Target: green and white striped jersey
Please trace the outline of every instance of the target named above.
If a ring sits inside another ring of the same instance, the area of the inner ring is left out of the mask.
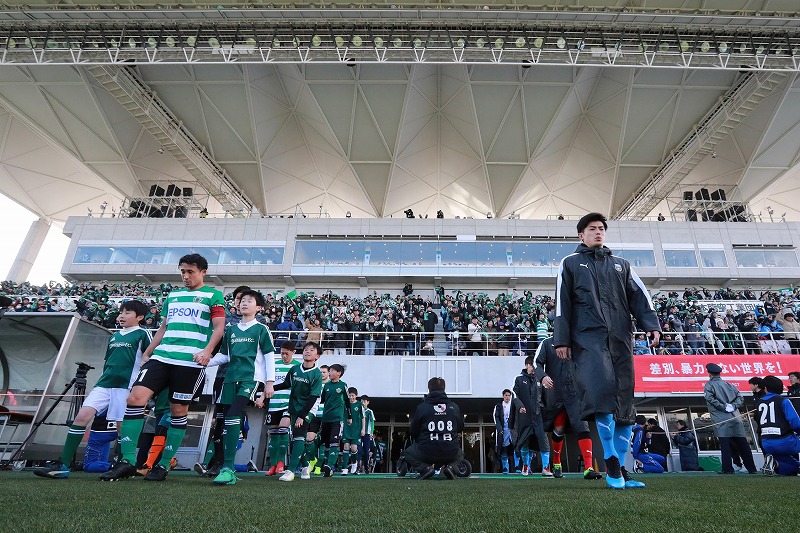
[[[375,420],[373,411],[369,408],[365,407],[364,412],[365,426],[366,424],[365,433],[366,435],[370,435],[374,434]]]
[[[152,339],[150,333],[138,326],[130,328],[125,328],[113,334],[109,341],[104,362],[103,373],[95,385],[96,387],[111,388],[130,388],[138,373],[142,355],[149,345]]]
[[[314,417],[321,417],[324,411],[324,407],[325,403],[322,399],[322,395],[317,400],[314,406],[310,412]],[[323,381],[323,389],[325,384],[330,381]]]
[[[284,382],[287,374],[292,367],[302,363],[302,361],[298,359],[294,359],[288,364],[284,363],[281,357],[279,356],[275,358],[275,378],[274,385],[276,386]],[[289,404],[290,390],[281,390],[279,391],[275,391],[274,395],[269,401],[268,411],[286,410]]]
[[[218,306],[224,307],[224,298],[221,292],[211,287],[203,286],[193,290],[182,288],[174,290],[167,296],[162,314],[166,322],[166,331],[160,343],[151,356],[155,359],[170,364],[182,366],[201,367],[192,360],[194,355],[206,347],[213,332],[213,326],[211,320],[211,308]]]
[[[249,381],[255,381],[263,383],[275,380],[274,347],[271,334],[265,325],[254,319],[249,322],[236,324],[226,328],[220,351],[210,362],[208,366],[229,363],[224,379],[224,383],[231,383]]]

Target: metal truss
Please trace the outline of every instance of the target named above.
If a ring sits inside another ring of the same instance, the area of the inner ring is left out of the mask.
[[[175,9],[160,18],[85,18],[32,16],[22,23],[3,11],[0,15],[0,64],[48,64],[259,63],[410,63],[451,63],[541,65],[583,65],[704,69],[800,70],[800,19],[778,26],[751,27],[748,16],[727,25],[712,24],[717,18],[684,17],[683,25],[665,26],[660,18],[649,17],[630,23],[619,13],[615,18],[565,21],[556,17],[548,21],[524,12],[514,12],[512,18],[479,11],[436,11],[437,17],[421,14],[427,10],[313,10],[306,19],[293,11],[291,19],[278,15],[286,11],[255,10],[247,16],[216,19],[198,18],[203,12],[193,10],[195,17],[175,18]],[[109,13],[105,11],[73,13]]]

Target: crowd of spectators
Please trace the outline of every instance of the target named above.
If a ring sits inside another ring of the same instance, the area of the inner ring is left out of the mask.
[[[540,341],[550,335],[555,314],[555,302],[552,296],[525,291],[497,294],[451,291],[439,287],[424,297],[407,290],[397,295],[373,293],[363,298],[332,293],[265,291],[267,305],[260,319],[272,329],[277,345],[285,339],[319,341],[327,353],[379,355],[388,354],[434,354],[434,332],[444,332],[447,352],[486,355],[532,355]],[[764,291],[721,289],[687,288],[681,293],[673,291],[651,295],[665,333],[658,348],[648,348],[644,335],[637,335],[634,344],[635,354],[790,353],[800,354],[800,326],[796,321],[800,290]],[[47,285],[17,284],[8,281],[0,283],[0,294],[12,297],[8,312],[76,312],[86,319],[109,328],[114,328],[119,304],[126,299],[139,299],[148,304],[150,310],[145,320],[145,327],[158,328],[161,320],[161,301],[174,287],[170,284],[151,285],[142,282],[61,284],[52,282]]]

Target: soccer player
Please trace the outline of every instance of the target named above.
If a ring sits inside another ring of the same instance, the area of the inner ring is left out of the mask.
[[[285,468],[285,461],[289,445],[289,437],[290,415],[288,411],[290,392],[286,390],[281,390],[275,387],[283,383],[292,367],[302,363],[294,358],[295,352],[295,341],[286,339],[280,346],[280,356],[275,361],[275,371],[274,396],[268,400],[268,410],[265,421],[268,430],[269,440],[268,445],[270,466],[265,471],[265,476],[270,476],[283,473]],[[263,408],[267,403],[262,395],[255,403],[258,408]]]
[[[545,389],[545,404],[543,408],[543,420],[545,431],[552,430],[551,449],[553,468],[552,472],[555,478],[562,478],[561,454],[567,423],[577,433],[578,443],[584,463],[584,479],[601,479],[602,475],[593,469],[593,447],[587,422],[581,418],[582,405],[575,389],[570,362],[559,358],[556,354],[552,336],[544,339],[537,348],[535,361],[536,365],[536,377]]]
[[[526,356],[525,361],[525,367],[520,375],[516,377],[513,391],[522,406],[518,410],[516,417],[516,423],[518,430],[517,440],[515,446],[523,457],[523,464],[530,469],[530,462],[531,456],[529,442],[535,439],[542,462],[542,477],[554,477],[549,467],[550,461],[550,454],[549,443],[544,428],[541,400],[541,386],[535,375],[534,362],[534,356]]]
[[[127,399],[127,406],[121,428],[121,447],[123,459],[101,476],[100,480],[111,481],[128,478],[136,474],[135,461],[136,443],[144,422],[144,407],[150,398],[165,389],[169,389],[170,399],[171,421],[161,459],[143,479],[150,481],[163,481],[167,475],[167,468],[182,442],[187,427],[189,406],[204,381],[205,367],[211,358],[213,350],[222,338],[225,324],[224,298],[219,290],[203,285],[208,266],[207,260],[199,254],[188,254],[178,261],[184,287],[172,291],[165,300],[162,324],[142,357],[144,362]]]
[[[344,427],[342,442],[342,448],[343,462],[342,475],[353,474],[357,473],[358,444],[365,435],[365,422],[363,406],[357,399],[358,393],[356,387],[349,387],[348,392],[351,418]]]
[[[797,458],[800,448],[800,418],[790,399],[782,396],[784,386],[780,378],[771,375],[763,378],[763,385],[767,393],[759,399],[757,406],[762,447],[765,453],[771,454],[778,464],[778,475],[795,476],[800,472],[800,462]]]
[[[322,414],[321,435],[321,448],[328,450],[327,454],[328,462],[322,467],[323,475],[328,478],[334,474],[338,457],[343,428],[343,421],[352,422],[351,406],[347,393],[347,384],[340,380],[346,369],[341,364],[334,364],[329,367],[330,381],[324,385],[321,398],[324,403],[324,410]]]
[[[370,398],[365,393],[359,398],[363,406],[365,434],[361,437],[361,464],[360,471],[365,474],[369,473],[369,460],[374,448],[373,434],[375,429],[375,421],[374,412],[369,408]]]
[[[317,401],[307,417],[309,424],[309,429],[306,435],[306,447],[304,461],[308,461],[308,465],[309,476],[311,471],[318,476],[321,472],[320,468],[316,466],[319,461],[320,440],[319,435],[321,429],[322,419],[322,415],[324,411],[324,402],[321,396]],[[322,364],[319,368],[322,375],[323,393],[325,384],[329,381],[329,367]]]
[[[264,308],[265,302],[263,295],[258,291],[246,290],[240,293],[239,311],[241,316],[241,322],[226,329],[220,352],[209,362],[209,366],[221,364],[228,364],[219,404],[223,413],[224,427],[222,434],[224,446],[224,458],[223,467],[212,483],[220,485],[234,485],[237,479],[234,470],[234,462],[242,426],[242,416],[247,405],[254,401],[258,393],[264,388],[262,397],[269,399],[275,394],[273,388],[275,376],[274,348],[271,335],[267,327],[256,320],[256,314]]]
[[[276,391],[289,389],[290,393],[288,409],[293,434],[290,460],[287,468],[279,480],[288,482],[293,481],[295,476],[294,472],[300,464],[305,454],[305,442],[309,424],[306,417],[322,393],[322,374],[315,364],[322,352],[320,345],[314,342],[306,342],[303,348],[303,364],[293,366],[287,374],[284,382],[274,387]],[[310,477],[306,469],[302,475],[302,480]]]
[[[556,296],[556,311],[553,342],[559,359],[573,359],[573,373],[578,394],[583,403],[582,419],[595,419],[603,449],[607,472],[606,483],[614,489],[644,487],[643,483],[632,480],[620,463],[628,451],[635,413],[634,405],[633,330],[631,315],[635,317],[639,328],[647,332],[651,339],[650,346],[657,346],[660,338],[660,323],[646,288],[627,260],[615,256],[605,245],[607,222],[605,215],[595,212],[582,216],[577,225],[578,236],[581,241],[575,252],[561,261],[557,277]]]
[[[215,406],[213,418],[213,426],[210,437],[211,445],[207,447],[206,455],[202,463],[196,463],[193,468],[198,474],[214,477],[218,475],[224,458],[224,447],[222,435],[224,428],[224,414],[222,410],[222,405],[219,401],[225,379],[228,364],[222,364],[218,366],[213,385],[212,402]],[[233,305],[226,313],[225,330],[240,323],[242,319],[239,309],[242,293],[251,290],[249,286],[243,285],[238,287],[232,292],[233,300]]]
[[[142,329],[139,325],[147,313],[145,304],[137,300],[130,300],[120,304],[120,313],[117,320],[122,329],[111,336],[106,352],[102,375],[85,399],[82,407],[69,428],[60,459],[35,470],[34,474],[41,477],[56,478],[67,478],[71,472],[69,467],[82,440],[87,427],[97,413],[106,412],[106,418],[115,431],[124,414],[128,389],[136,376],[143,354],[151,344],[151,336],[147,330]]]

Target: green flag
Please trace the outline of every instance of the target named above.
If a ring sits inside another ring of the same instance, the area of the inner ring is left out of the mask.
[[[289,299],[293,299],[297,296],[297,292],[296,289],[294,289],[284,295]]]

